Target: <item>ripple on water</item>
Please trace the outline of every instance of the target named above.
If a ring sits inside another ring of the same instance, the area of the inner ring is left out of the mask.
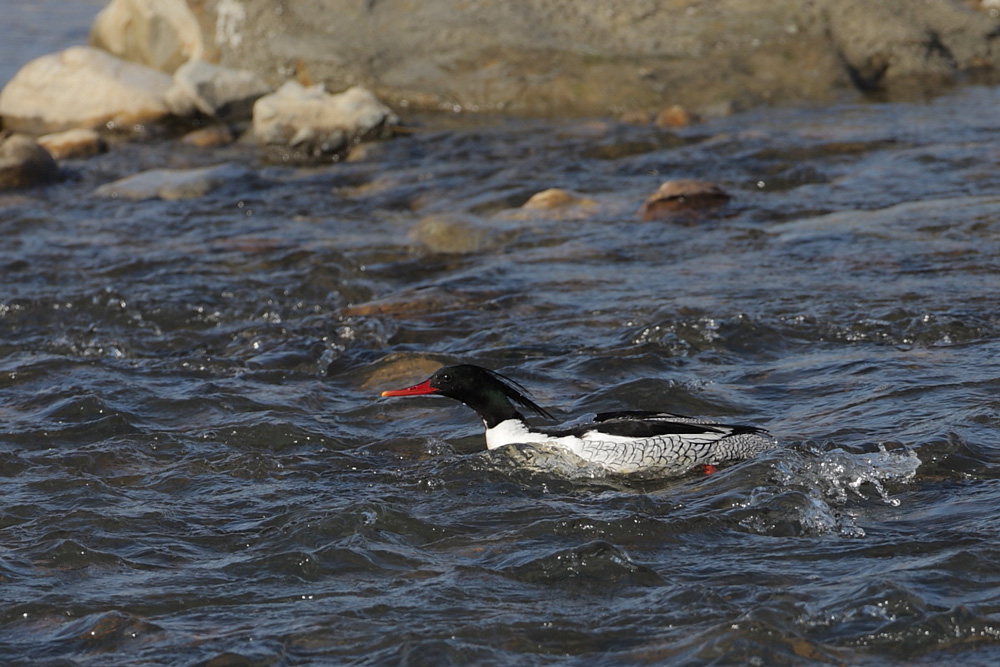
[[[664,584],[663,580],[655,570],[634,561],[623,549],[605,541],[594,541],[569,549],[561,549],[538,557],[532,556],[526,563],[523,556],[512,556],[509,561],[498,564],[500,572],[521,582],[536,584],[552,584],[571,589],[596,587],[601,590],[606,586],[622,587],[637,586],[655,586]]]
[[[116,610],[100,613],[90,614],[67,623],[61,623],[55,618],[36,620],[32,623],[36,628],[51,623],[60,623],[57,630],[47,633],[53,646],[63,651],[68,650],[87,656],[95,657],[103,653],[122,649],[127,650],[166,638],[166,632],[162,627],[142,617]]]

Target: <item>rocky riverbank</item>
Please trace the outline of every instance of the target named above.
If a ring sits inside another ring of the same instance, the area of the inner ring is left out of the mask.
[[[94,21],[89,46],[78,46],[28,62],[0,92],[2,130],[35,136],[78,129],[143,136],[179,126],[198,131],[184,140],[194,145],[211,146],[246,137],[263,147],[265,155],[278,161],[339,159],[360,141],[390,135],[402,114],[431,110],[502,112],[514,114],[598,115],[671,126],[687,124],[700,115],[719,115],[762,104],[820,103],[871,95],[890,100],[928,95],[964,81],[995,81],[1000,71],[1000,49],[995,48],[1000,0],[767,0],[676,0],[666,3],[632,0],[620,2],[532,0],[517,3],[467,2],[457,11],[454,3],[435,0],[414,4],[391,0],[363,3],[329,0],[292,4],[247,0],[112,0]],[[44,138],[41,143],[59,159],[95,154],[105,147],[99,135],[75,135],[69,148],[64,137]],[[6,157],[0,185],[19,187],[58,178],[58,170],[38,168],[37,153],[22,171]],[[3,154],[29,154],[23,142]]]
[[[994,0],[673,0],[664,3],[647,0],[526,0],[515,2],[426,0],[418,3],[396,0],[360,3],[352,0],[319,0],[308,3],[274,3],[267,0],[189,0],[201,30],[201,50],[227,64],[248,68],[275,84],[290,77],[325,82],[334,90],[362,84],[395,107],[492,111],[520,114],[589,115],[652,114],[676,103],[701,114],[718,114],[762,104],[822,103],[865,95],[912,99],[970,79],[994,81],[1000,68],[1000,50],[995,45],[998,3]]]

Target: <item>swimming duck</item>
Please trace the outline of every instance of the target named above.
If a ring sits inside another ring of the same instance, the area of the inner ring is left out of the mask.
[[[529,425],[516,405],[552,420],[552,415],[532,400],[521,385],[498,373],[479,366],[465,364],[441,368],[425,381],[406,388],[381,392],[383,397],[439,395],[458,400],[474,410],[484,422],[487,448],[491,450],[513,444],[536,444],[565,451],[615,474],[682,474],[702,465],[707,473],[713,471],[717,465],[751,458],[778,446],[777,440],[765,430],[753,426],[724,424],[662,412],[630,411],[599,413],[589,422],[565,428],[540,428]]]

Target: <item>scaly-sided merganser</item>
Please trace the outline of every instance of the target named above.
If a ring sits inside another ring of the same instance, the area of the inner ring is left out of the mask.
[[[777,446],[777,440],[763,429],[751,426],[727,425],[660,412],[630,411],[597,414],[592,422],[563,429],[539,429],[529,426],[514,404],[522,406],[550,419],[552,415],[529,398],[525,389],[515,382],[493,371],[475,365],[458,365],[440,369],[424,382],[407,388],[381,392],[383,397],[437,394],[458,400],[476,411],[485,424],[487,449],[494,449],[513,444],[536,444],[567,451],[589,463],[598,465],[612,473],[625,474],[680,475],[702,465],[709,472],[717,465],[750,458]]]

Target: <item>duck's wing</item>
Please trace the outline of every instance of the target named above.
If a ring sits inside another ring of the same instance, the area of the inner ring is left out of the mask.
[[[703,435],[711,439],[732,435],[749,434],[767,434],[765,430],[754,426],[723,424],[700,418],[695,418],[664,412],[628,410],[615,412],[599,413],[594,417],[593,424],[580,427],[583,431],[596,429],[602,432],[627,437],[653,437],[663,435]]]
[[[545,429],[546,433],[554,437],[574,436],[592,440],[600,434],[625,438],[645,439],[661,436],[677,436],[688,438],[701,436],[708,440],[716,440],[734,432],[731,427],[668,413],[644,411],[622,411],[597,414],[592,421],[560,429]]]

